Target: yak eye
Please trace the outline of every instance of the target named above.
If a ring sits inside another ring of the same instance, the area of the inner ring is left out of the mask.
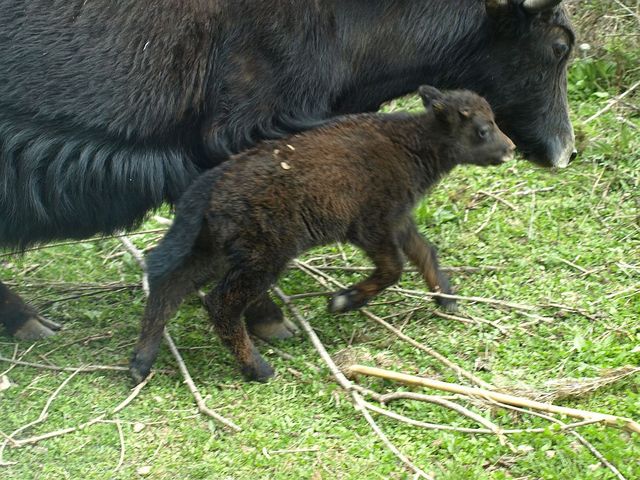
[[[554,53],[557,58],[562,58],[566,55],[569,50],[569,45],[565,42],[561,40],[557,40],[553,42],[552,47]]]
[[[489,125],[485,125],[478,128],[477,133],[480,139],[485,140],[486,140],[489,135],[491,128]]]

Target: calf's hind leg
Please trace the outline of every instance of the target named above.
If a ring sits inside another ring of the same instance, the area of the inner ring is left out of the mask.
[[[157,357],[164,329],[169,319],[173,316],[185,297],[211,278],[217,275],[220,268],[214,253],[202,252],[197,254],[192,254],[181,267],[160,281],[150,278],[150,291],[142,321],[141,332],[130,363],[130,374],[135,382],[139,383],[147,377],[153,364]]]
[[[435,248],[426,241],[419,233],[415,225],[412,220],[405,229],[402,240],[402,246],[404,251],[411,263],[415,265],[419,272],[427,283],[431,291],[452,294],[449,280],[446,274],[440,270]],[[436,297],[436,302],[448,311],[453,312],[457,310],[457,304],[455,300],[441,297]]]
[[[247,379],[264,382],[274,375],[274,370],[261,356],[249,337],[242,316],[244,311],[250,303],[266,294],[268,288],[277,278],[278,268],[267,272],[262,269],[251,269],[248,262],[239,262],[230,269],[222,281],[207,296],[205,302],[212,321],[220,338],[233,354],[239,363],[243,374]]]
[[[291,322],[285,318],[280,308],[273,301],[266,291],[247,307],[244,314],[246,325],[250,333],[258,337],[265,339],[283,339],[290,338],[298,332],[298,328]]]
[[[397,245],[390,241],[367,248],[364,250],[374,263],[375,269],[371,276],[364,280],[348,288],[335,293],[330,299],[328,307],[329,311],[333,313],[338,313],[350,311],[363,307],[374,297],[384,289],[396,283],[399,279],[401,275],[403,267],[403,260],[401,252]]]

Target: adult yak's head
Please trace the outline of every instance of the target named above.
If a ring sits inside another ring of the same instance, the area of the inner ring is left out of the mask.
[[[514,141],[526,158],[544,166],[565,167],[576,155],[574,133],[569,117],[567,99],[567,64],[574,42],[574,35],[567,15],[559,0],[486,0],[488,32],[486,55],[478,65],[484,72],[477,89],[489,99],[496,114],[498,124]]]
[[[498,125],[512,139],[525,157],[541,165],[549,167],[566,167],[575,156],[574,135],[568,113],[566,79],[568,61],[574,42],[572,27],[560,0],[422,0],[387,2],[370,0],[366,9],[354,7],[355,2],[342,2],[338,8],[344,12],[342,25],[347,25],[347,55],[351,57],[359,76],[337,101],[337,111],[352,112],[376,108],[376,102],[414,90],[424,82],[441,88],[462,88],[474,90],[488,99],[496,115]]]

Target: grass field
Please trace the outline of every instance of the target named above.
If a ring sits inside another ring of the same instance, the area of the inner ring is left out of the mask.
[[[451,273],[458,294],[499,299],[535,307],[531,313],[482,303],[463,302],[460,315],[485,320],[466,323],[435,316],[436,306],[427,298],[411,298],[394,291],[382,295],[370,309],[403,331],[500,389],[549,397],[561,405],[640,419],[640,371],[613,382],[608,375],[640,365],[640,96],[635,91],[592,120],[584,122],[640,80],[637,3],[609,2],[590,2],[578,9],[582,41],[592,46],[577,52],[570,74],[570,99],[581,155],[568,169],[553,173],[520,160],[495,169],[459,168],[415,212],[422,230],[439,248],[443,265],[476,267],[480,270]],[[23,438],[77,425],[104,414],[104,420],[83,429],[21,448],[5,447],[1,479],[103,478],[312,479],[413,478],[389,450],[385,448],[331,376],[305,335],[259,348],[277,370],[278,377],[266,385],[243,383],[229,354],[210,331],[196,296],[186,302],[170,325],[171,332],[209,406],[242,426],[243,432],[232,434],[198,412],[165,345],[155,368],[162,368],[126,409],[112,416],[108,413],[130,394],[131,384],[125,371],[78,373],[65,384],[50,404],[46,420],[15,436]],[[0,278],[9,279],[47,315],[65,325],[64,333],[33,346],[0,337],[0,356],[68,368],[91,364],[127,365],[144,305],[138,265],[114,238],[34,250],[21,257],[0,256]],[[456,401],[504,428],[544,428],[544,432],[509,435],[511,445],[502,445],[496,436],[421,429],[375,415],[386,434],[414,463],[441,479],[619,479],[570,433],[560,431],[547,420],[461,399]],[[295,301],[334,357],[468,385],[440,362],[395,337],[359,313],[333,317],[326,313],[324,298],[312,297]],[[0,432],[7,434],[38,418],[47,400],[73,373],[16,365],[0,362]],[[640,435],[600,425],[587,425],[577,429],[627,479],[640,478]],[[478,429],[477,423],[445,407],[407,401],[390,404],[392,410],[426,422]],[[333,247],[310,253],[303,260],[326,267],[369,265],[357,250]],[[324,288],[300,270],[291,270],[279,285],[288,294],[320,291]],[[411,389],[380,380],[361,378],[358,382],[380,393]],[[411,290],[425,290],[417,275],[407,271],[399,286]],[[153,244],[161,234],[151,232],[130,237],[141,248]],[[363,272],[326,270],[345,284],[363,276]],[[411,98],[394,102],[391,108],[414,109],[419,103]],[[165,228],[151,219],[141,230]]]

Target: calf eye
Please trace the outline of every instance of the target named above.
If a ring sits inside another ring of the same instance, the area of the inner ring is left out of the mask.
[[[483,126],[478,128],[477,133],[479,137],[479,138],[484,140],[488,137],[491,130],[490,126],[486,125]]]

